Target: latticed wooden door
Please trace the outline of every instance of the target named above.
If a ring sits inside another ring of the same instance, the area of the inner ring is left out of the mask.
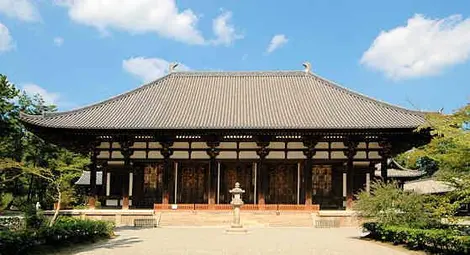
[[[234,188],[236,182],[240,182],[241,188],[245,190],[245,192],[242,196],[244,203],[254,203],[253,184],[254,186],[253,177],[253,172],[252,163],[222,163],[221,168],[220,203],[230,203],[231,199],[231,195],[229,192],[230,189]]]
[[[268,165],[269,183],[269,192],[266,198],[266,203],[275,204],[295,204],[297,201],[297,164],[270,164]]]
[[[181,168],[178,171],[178,200],[177,198],[178,203],[207,203],[206,184],[206,176],[208,172],[208,164],[181,164]]]
[[[144,167],[144,172],[143,195],[143,199],[142,203],[146,205],[152,205],[155,203],[161,203],[162,197],[163,179],[162,181],[163,167],[163,163],[158,163],[156,164],[149,164]]]

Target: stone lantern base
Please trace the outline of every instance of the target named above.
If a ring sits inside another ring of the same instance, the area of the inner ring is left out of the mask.
[[[242,226],[238,226],[240,227],[233,227],[227,228],[225,232],[228,234],[244,234],[248,233],[248,229],[247,229]]]

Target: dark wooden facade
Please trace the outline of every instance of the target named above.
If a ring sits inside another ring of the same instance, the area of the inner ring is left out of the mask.
[[[92,207],[96,198],[104,205],[113,208],[153,208],[155,203],[158,208],[166,208],[165,204],[197,205],[206,204],[210,208],[216,208],[218,204],[228,204],[230,200],[229,189],[233,187],[235,182],[239,182],[246,191],[244,198],[246,204],[255,204],[262,208],[266,205],[304,205],[308,209],[317,204],[322,209],[338,209],[350,207],[355,193],[362,189],[367,189],[370,182],[374,178],[375,164],[382,163],[382,179],[387,180],[387,161],[393,154],[411,147],[426,140],[426,133],[416,133],[411,130],[404,130],[372,135],[369,130],[367,134],[353,133],[318,134],[297,132],[293,135],[271,133],[266,130],[263,136],[256,134],[233,134],[221,133],[184,135],[180,133],[168,134],[164,136],[121,134],[88,134],[71,132],[67,137],[75,137],[74,141],[91,141],[85,146],[78,146],[69,139],[59,139],[55,136],[38,130],[37,132],[59,142],[70,141],[64,144],[70,148],[91,150],[91,177],[98,170],[103,171],[101,193],[96,193],[96,179],[91,178],[90,203]]]

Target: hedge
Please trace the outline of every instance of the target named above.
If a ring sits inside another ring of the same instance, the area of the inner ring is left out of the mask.
[[[26,229],[15,231],[10,230],[4,231],[0,231],[0,254],[4,255],[25,254],[32,250],[34,248],[41,245],[52,245],[56,246],[95,240],[101,238],[111,237],[113,234],[114,225],[110,222],[86,220],[82,220],[73,218],[59,218],[59,220],[51,227],[44,226],[37,230]]]
[[[433,253],[446,254],[470,254],[470,236],[465,236],[463,231],[451,228],[447,229],[419,229],[397,226],[388,226],[376,223],[364,223],[363,228],[371,233],[367,237],[377,240],[391,242],[396,245],[402,244],[411,249],[428,251]]]

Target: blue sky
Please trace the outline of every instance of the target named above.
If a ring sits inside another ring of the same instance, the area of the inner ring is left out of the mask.
[[[436,111],[443,108],[446,113],[470,102],[470,0],[452,1],[431,0],[413,1],[407,0],[385,1],[338,1],[198,0],[130,0],[0,0],[0,73],[5,74],[18,86],[30,93],[40,93],[50,102],[57,104],[60,110],[66,110],[90,104],[129,90],[165,74],[169,62],[178,61],[181,69],[202,70],[301,70],[303,61],[312,62],[313,72],[351,89],[384,101],[412,109]]]

